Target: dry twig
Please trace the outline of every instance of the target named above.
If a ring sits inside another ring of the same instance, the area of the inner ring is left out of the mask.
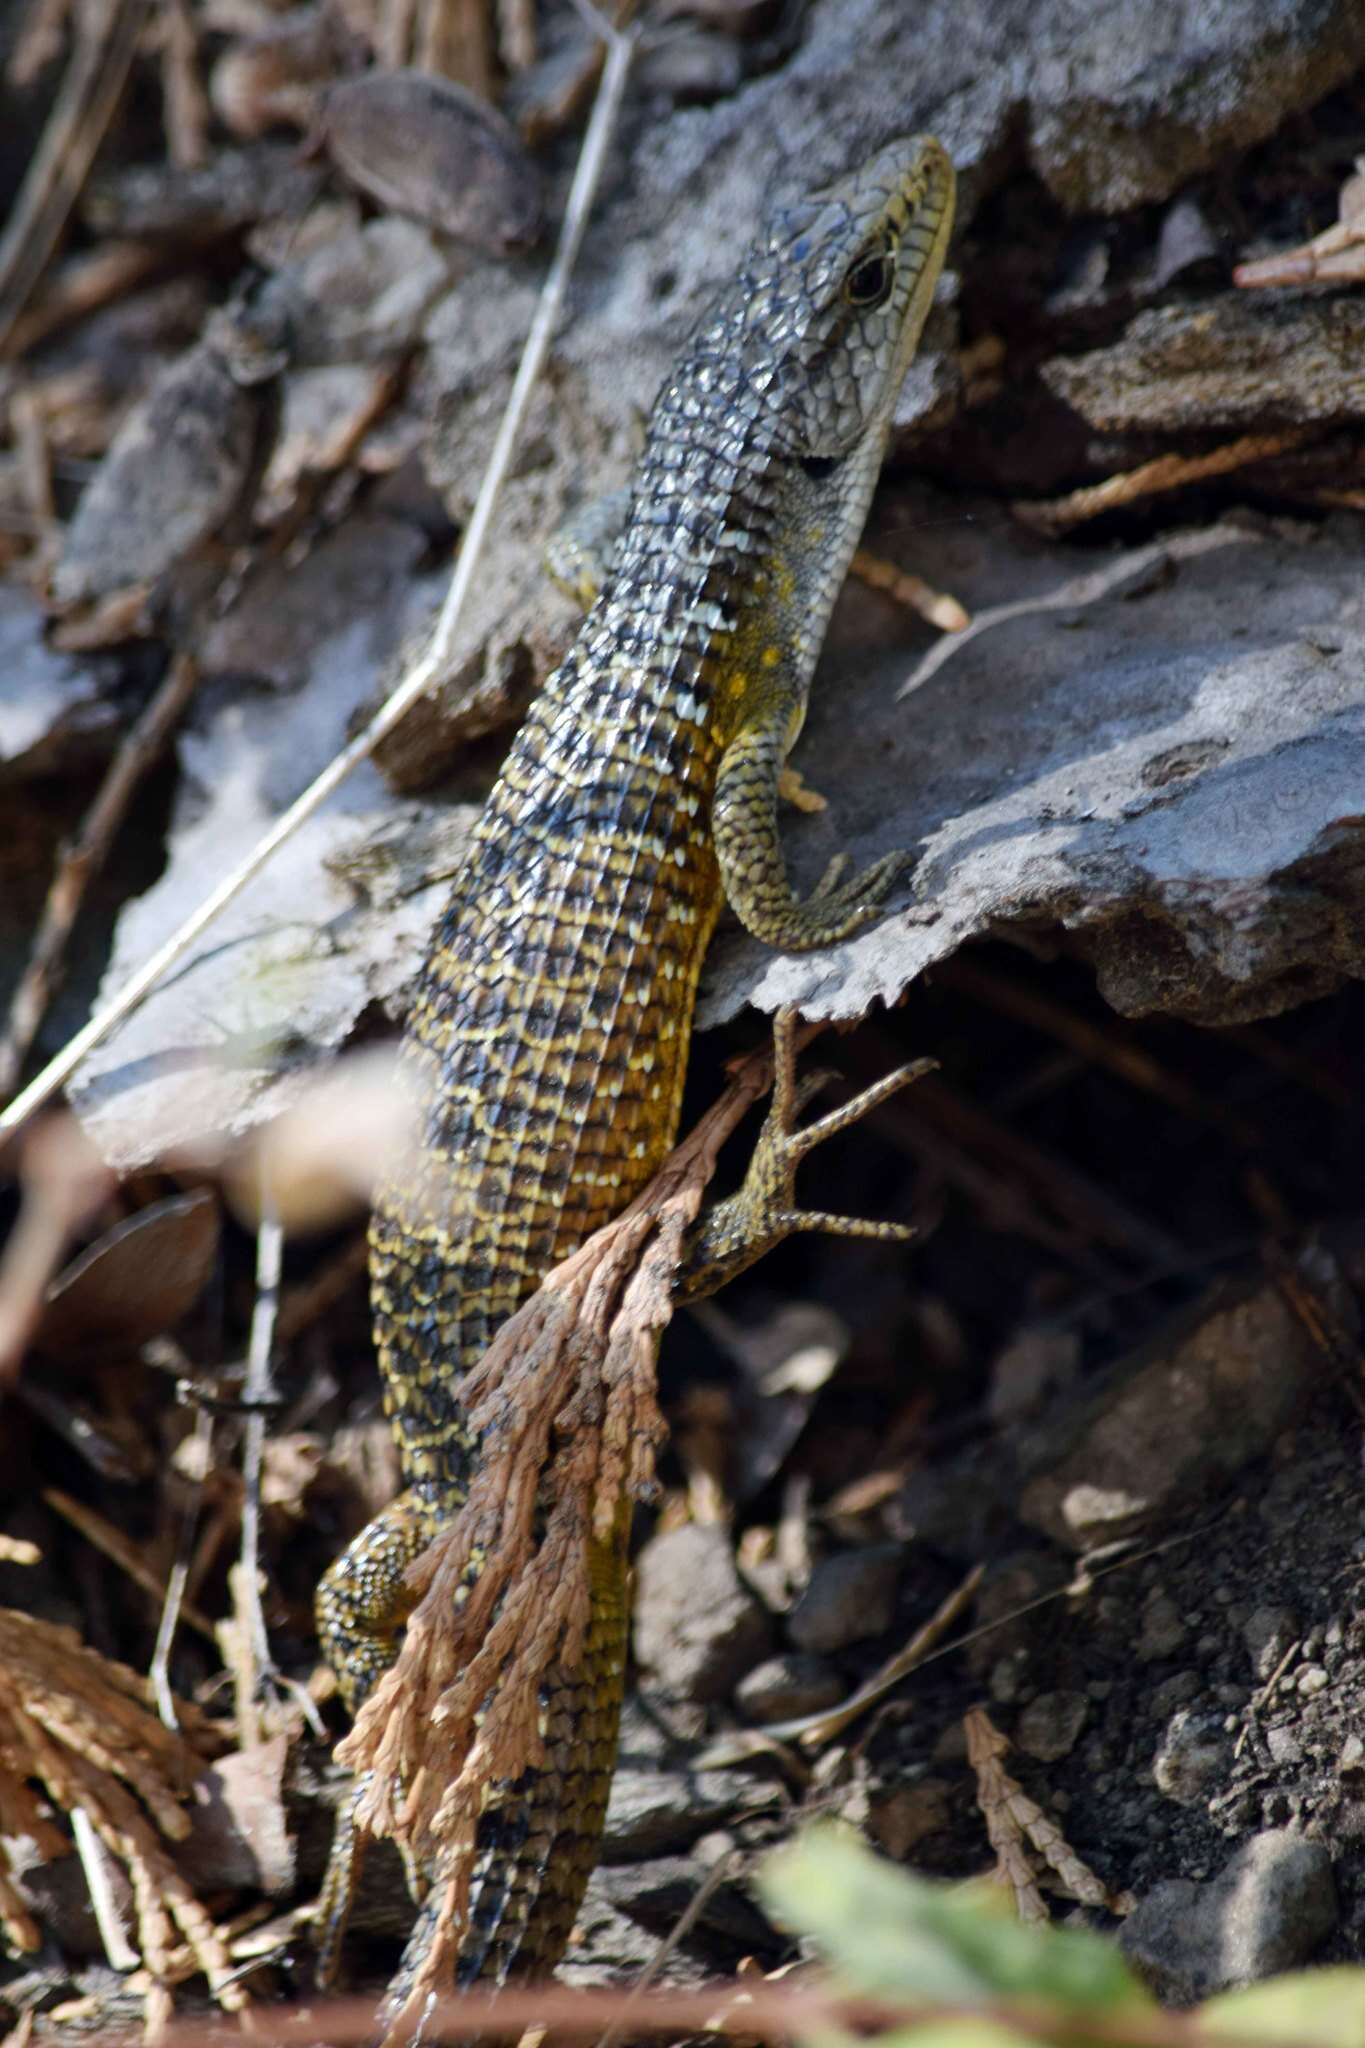
[[[1302,447],[1318,430],[1312,427],[1243,436],[1197,455],[1168,454],[1055,499],[1016,501],[1012,508],[1019,521],[1037,531],[1054,537],[1090,520],[1139,501],[1262,462]]]
[[[54,248],[121,99],[146,14],[148,0],[106,0],[101,12],[87,11],[61,87],[0,242],[0,355],[12,352],[13,328]]]
[[[872,551],[859,547],[852,557],[849,571],[869,587],[882,592],[946,633],[959,633],[970,625],[970,615],[954,596],[937,590],[921,577],[905,570]]]
[[[1338,283],[1362,281],[1365,272],[1365,158],[1357,158],[1354,174],[1343,183],[1339,199],[1339,216],[1336,224],[1297,248],[1237,265],[1233,271],[1233,283],[1239,287],[1294,286],[1325,282]]]
[[[12,1094],[46,1011],[60,984],[62,957],[90,883],[99,871],[141,781],[159,757],[188,704],[197,680],[197,668],[191,657],[181,654],[173,658],[164,680],[121,743],[75,839],[65,848],[50,887],[27,964],[12,999],[7,1027],[0,1041],[0,1100]]]

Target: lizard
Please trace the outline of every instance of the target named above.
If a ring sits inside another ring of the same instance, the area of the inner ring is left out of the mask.
[[[707,945],[723,905],[768,945],[795,950],[831,945],[873,919],[908,862],[892,853],[849,878],[841,855],[806,901],[790,886],[777,808],[831,609],[860,535],[882,459],[896,397],[930,308],[952,226],[955,175],[939,142],[918,136],[888,143],[853,172],[771,215],[656,398],[622,519],[574,645],[533,702],[483,810],[418,980],[401,1062],[421,1108],[419,1150],[377,1193],[370,1233],[371,1301],[384,1397],[406,1488],[325,1574],[316,1599],[320,1640],[352,1713],[393,1663],[411,1602],[402,1575],[461,1503],[478,1448],[461,1415],[460,1382],[501,1325],[551,1268],[624,1207],[652,1176],[676,1138],[696,990]],[[592,1618],[579,1666],[550,1674],[542,1699],[545,1765],[489,1792],[455,1979],[493,1983],[554,1967],[567,1942],[602,1830],[624,1681],[629,1569],[624,1527],[591,1558]],[[682,1298],[710,1291],[796,1228],[903,1239],[904,1227],[799,1210],[793,1187],[798,1159],[909,1076],[898,1073],[806,1130],[796,1126],[814,1085],[793,1080],[790,1028],[780,1028],[774,1097],[741,1190],[699,1218],[676,1288]],[[321,1977],[334,1972],[359,1848],[344,1808],[321,1905]],[[410,1978],[424,1937],[420,1915],[399,1980]]]

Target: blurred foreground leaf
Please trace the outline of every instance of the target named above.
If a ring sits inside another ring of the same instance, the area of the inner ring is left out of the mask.
[[[850,1831],[834,1826],[816,1827],[768,1862],[759,1879],[765,1902],[783,1925],[814,1940],[843,1988],[868,1995],[968,2004],[1004,2001],[1102,2011],[1109,2022],[1121,2014],[1150,2015],[1156,2008],[1110,1940],[1083,1930],[1024,1925],[1015,1918],[1009,1896],[993,1884],[951,1887],[920,1880],[872,1853]],[[905,2048],[991,2048],[1019,2037],[986,2016],[949,2021],[937,2019],[882,2038]]]

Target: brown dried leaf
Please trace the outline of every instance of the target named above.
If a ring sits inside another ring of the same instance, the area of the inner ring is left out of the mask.
[[[207,1189],[153,1203],[102,1235],[61,1272],[49,1289],[47,1301],[33,1338],[34,1349],[61,1359],[128,1351],[175,1326],[193,1307],[212,1273],[218,1254],[220,1222],[217,1198]]]
[[[320,101],[318,140],[339,172],[353,185],[386,208],[492,254],[505,254],[535,242],[542,223],[541,177],[512,126],[492,108],[452,80],[416,71],[374,71],[331,87]]]

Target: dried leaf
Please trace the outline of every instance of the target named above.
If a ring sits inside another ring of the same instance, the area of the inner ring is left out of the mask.
[[[63,1270],[48,1290],[47,1302],[33,1338],[34,1349],[64,1359],[129,1351],[178,1324],[194,1305],[212,1273],[218,1255],[220,1222],[217,1198],[207,1189],[152,1204],[103,1234]]]
[[[492,254],[504,254],[533,244],[541,228],[542,204],[540,175],[514,130],[496,111],[452,80],[416,71],[375,71],[329,88],[320,102],[318,140],[344,178],[385,207]]]

